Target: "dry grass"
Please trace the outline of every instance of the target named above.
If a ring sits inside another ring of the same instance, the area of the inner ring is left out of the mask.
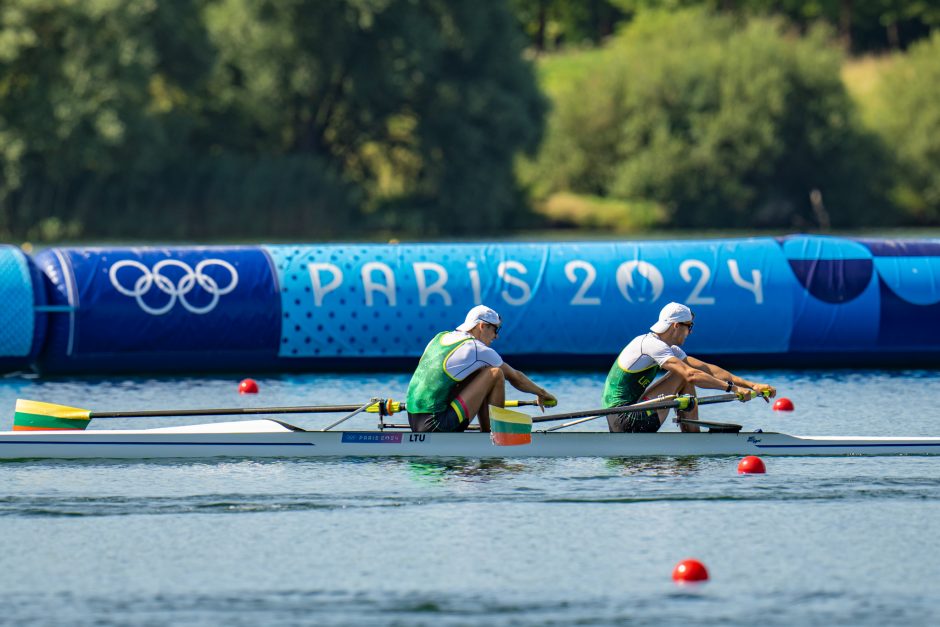
[[[619,233],[633,233],[648,230],[665,222],[668,214],[662,207],[650,202],[628,202],[617,200],[562,192],[553,195],[536,207],[536,211],[547,217],[554,225],[593,229],[601,229]]]
[[[870,55],[847,60],[842,67],[841,76],[847,90],[859,108],[864,122],[870,126],[880,107],[878,88],[885,72],[889,71],[897,59],[897,55],[886,55],[874,56]]]

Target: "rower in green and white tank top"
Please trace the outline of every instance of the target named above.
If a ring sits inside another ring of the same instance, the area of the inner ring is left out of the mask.
[[[455,388],[471,374],[484,367],[500,367],[504,361],[494,350],[467,333],[460,331],[446,331],[438,334],[427,345],[409,385],[406,400],[407,409],[410,414],[436,414],[447,409],[449,405],[453,406],[461,422],[465,422],[471,418],[455,393]]]
[[[674,357],[683,361],[688,355],[678,346],[665,344],[655,333],[648,333],[637,337],[625,346],[611,368],[607,377],[602,398],[605,407],[613,407],[632,404],[640,400],[644,392],[652,383],[666,361]]]

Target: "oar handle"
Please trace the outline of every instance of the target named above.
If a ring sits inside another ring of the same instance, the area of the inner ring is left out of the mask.
[[[510,400],[505,402],[504,408],[505,407],[538,406],[538,400]],[[553,407],[557,406],[557,400],[546,400],[543,404],[544,407]]]
[[[735,393],[726,393],[724,394],[720,394],[697,398],[695,402],[696,405],[704,405],[740,400],[739,395]]]
[[[766,390],[760,392],[746,387],[746,392],[740,393],[730,393],[714,395],[698,399],[696,404],[706,404],[724,402],[735,400],[745,401],[757,398],[762,398],[769,403],[770,391]]]

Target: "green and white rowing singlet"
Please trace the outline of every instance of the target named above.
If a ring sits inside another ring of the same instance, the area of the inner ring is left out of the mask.
[[[499,367],[504,362],[497,352],[467,333],[460,331],[446,331],[438,334],[427,345],[408,387],[406,402],[408,412],[412,414],[436,414],[445,410],[454,400],[454,389],[459,383],[478,370],[484,367]],[[462,422],[473,416],[465,416],[465,409],[461,406],[455,407]]]
[[[636,403],[655,378],[664,363],[671,358],[684,359],[688,356],[680,347],[667,345],[653,332],[637,337],[625,346],[609,371],[602,398],[605,407],[614,407]]]

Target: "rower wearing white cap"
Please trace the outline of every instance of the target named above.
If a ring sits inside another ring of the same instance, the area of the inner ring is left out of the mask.
[[[478,415],[481,431],[490,431],[488,405],[505,406],[505,381],[519,390],[537,395],[540,408],[547,401],[554,401],[555,397],[534,383],[523,373],[510,367],[490,345],[498,338],[502,323],[501,317],[493,309],[480,304],[469,311],[464,322],[455,330],[438,333],[427,345],[409,385],[406,402],[411,429],[416,432],[457,432],[466,430],[473,417]]]
[[[681,347],[692,331],[694,315],[687,306],[672,301],[661,310],[658,321],[650,328],[651,332],[634,338],[621,352],[608,373],[602,400],[607,408],[627,405],[662,395],[681,394],[695,394],[696,387],[737,393],[742,400],[748,400],[766,391],[771,398],[777,393],[772,386],[743,379],[722,368],[687,355]],[[669,409],[627,412],[608,416],[609,431],[633,433],[656,432],[665,421]],[[684,413],[684,417],[695,420],[698,416],[696,407]],[[682,431],[699,431],[698,427],[680,424]],[[666,370],[666,375],[653,382],[660,370]]]

